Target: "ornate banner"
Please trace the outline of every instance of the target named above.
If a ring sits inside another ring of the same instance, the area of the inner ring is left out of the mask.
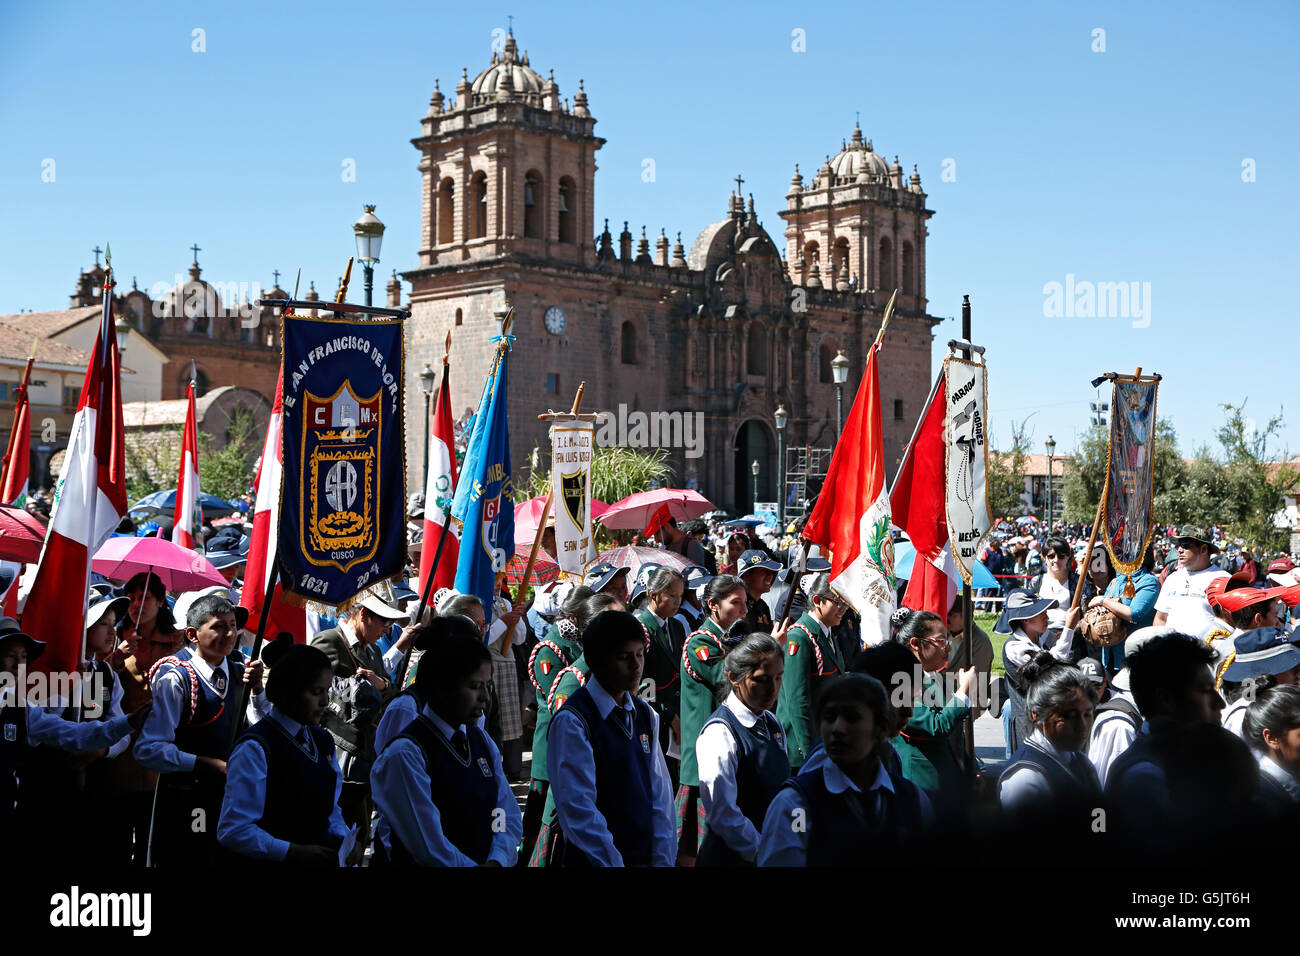
[[[552,445],[552,511],[555,521],[555,545],[562,576],[566,579],[581,579],[586,568],[597,556],[591,528],[591,476],[594,423],[581,421],[555,423],[550,430]]]
[[[1111,425],[1104,496],[1103,539],[1114,564],[1119,572],[1131,575],[1140,565],[1154,529],[1151,518],[1153,494],[1154,437],[1158,381],[1139,381],[1130,376],[1120,376],[1115,379],[1111,408]]]
[[[278,563],[284,593],[295,603],[309,601],[335,608],[347,607],[359,593],[401,573],[406,560],[405,517],[405,453],[403,405],[403,341],[401,320],[350,321],[294,315],[283,318],[284,377],[282,443],[284,478],[281,502]]]
[[[986,409],[987,393],[986,368],[983,364],[949,356],[944,363],[945,396],[944,441],[946,451],[945,476],[945,508],[953,558],[964,583],[970,585],[980,543],[991,527],[986,491],[987,462]]]

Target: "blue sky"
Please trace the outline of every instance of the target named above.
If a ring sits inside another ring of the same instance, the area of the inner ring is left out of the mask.
[[[1248,398],[1247,413],[1262,423],[1296,394],[1294,277],[1300,275],[1297,88],[1300,9],[1291,4],[838,3],[814,7],[779,3],[501,6],[406,3],[69,3],[7,5],[0,15],[0,124],[7,145],[0,153],[0,313],[64,307],[92,246],[110,241],[119,275],[147,286],[186,270],[194,241],[207,279],[270,283],[272,268],[328,294],[353,246],[350,224],[370,202],[387,226],[380,276],[415,265],[419,220],[416,136],[436,76],[450,98],[464,65],[472,76],[487,65],[494,33],[513,12],[516,37],[539,73],[553,68],[562,96],[571,97],[582,77],[605,147],[597,154],[596,219],[682,233],[684,242],[724,214],[733,176],[742,172],[762,220],[783,248],[781,209],[795,161],[808,177],[852,130],[856,111],[878,151],[919,169],[931,209],[927,285],[931,314],[958,317],[963,292],[973,297],[975,339],[988,347],[991,429],[1000,445],[1027,415],[1037,451],[1050,433],[1067,452],[1086,426],[1092,376],[1139,366],[1164,374],[1159,411],[1174,421],[1185,455],[1212,439],[1225,403]],[[1045,285],[1072,282],[1150,283],[1146,317],[1049,317]],[[958,328],[955,320],[936,327],[935,367]],[[1300,418],[1290,414],[1282,442],[1300,453]],[[644,158],[655,159],[656,181],[641,180]],[[355,159],[356,183],[341,178],[344,159]]]

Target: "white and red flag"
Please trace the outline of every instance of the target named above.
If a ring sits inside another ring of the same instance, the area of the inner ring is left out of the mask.
[[[184,430],[175,499],[174,522],[172,541],[179,546],[191,549],[195,548],[195,518],[199,508],[198,501],[200,488],[197,458],[197,436],[194,367],[192,362],[191,378],[187,391],[188,408]]]
[[[890,620],[895,604],[894,550],[890,534],[891,512],[886,487],[877,355],[882,345],[879,340],[869,349],[866,368],[856,397],[831,460],[822,490],[802,535],[831,552],[831,586],[861,617],[861,633],[865,645],[879,644],[890,638]]]
[[[945,376],[940,372],[912,438],[906,450],[891,493],[891,506],[895,524],[906,533],[916,550],[913,568],[903,600],[905,606],[915,611],[931,611],[945,620],[956,591],[956,567],[951,554],[949,531],[945,514],[945,468],[946,450],[944,435],[946,397]]]
[[[457,480],[454,432],[449,389],[449,366],[444,358],[444,370],[426,446],[428,455],[422,540],[418,578],[422,592],[432,594],[442,587],[454,588],[459,551],[459,540],[455,523],[451,527],[437,566],[433,567],[438,542],[443,533]],[[435,575],[432,589],[426,587],[431,572]]]
[[[58,482],[50,524],[24,608],[22,623],[25,632],[48,645],[38,664],[43,671],[75,671],[83,658],[84,622],[92,556],[116,528],[128,511],[120,373],[120,359],[112,310],[112,282],[105,277],[101,325],[92,352]]]
[[[278,520],[283,479],[281,448],[283,369],[281,369],[255,483],[256,489],[251,535],[240,605],[249,610],[249,629],[257,627],[277,553],[279,525]],[[271,598],[266,635],[272,638],[280,632],[289,632],[299,644],[308,639],[305,609],[286,602],[278,579]]]

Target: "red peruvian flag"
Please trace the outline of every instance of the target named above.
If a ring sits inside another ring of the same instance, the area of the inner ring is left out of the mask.
[[[913,610],[930,611],[945,619],[957,591],[949,574],[956,575],[956,567],[951,555],[945,512],[945,447],[943,439],[945,407],[944,375],[940,372],[921,418],[905,453],[891,493],[891,502],[894,521],[909,537],[916,551],[912,573],[904,599],[904,605]]]
[[[434,411],[430,434],[426,445],[428,454],[422,541],[418,576],[422,593],[435,593],[439,588],[454,588],[459,551],[459,542],[454,524],[449,532],[437,567],[432,567],[438,543],[441,538],[457,480],[454,433],[449,390],[449,366],[444,358],[444,372]],[[432,589],[426,587],[431,572],[434,576]]]
[[[832,588],[860,614],[863,643],[870,646],[890,638],[890,619],[894,606],[893,546],[889,531],[891,522],[890,503],[886,489],[877,356],[881,346],[879,342],[870,348],[863,378],[829,466],[822,491],[802,534],[811,541],[830,550]]]
[[[244,586],[239,604],[249,610],[249,627],[254,628],[259,621],[268,582],[274,565],[278,544],[278,517],[283,477],[281,446],[283,369],[281,369],[256,480],[256,495]],[[306,643],[306,624],[305,609],[286,603],[278,580],[273,593],[266,634],[270,638],[283,631],[292,634],[296,642]]]
[[[111,299],[114,283],[104,281],[102,323],[94,345],[56,489],[54,508],[38,565],[25,604],[22,621],[24,631],[48,645],[37,665],[41,670],[73,672],[83,660],[84,620],[92,556],[119,524],[128,511],[119,357]]]
[[[195,545],[195,532],[194,521],[198,506],[200,487],[197,460],[197,439],[194,371],[192,363],[192,375],[187,391],[188,408],[184,431],[175,499],[174,522],[172,542],[182,547],[192,549]]]

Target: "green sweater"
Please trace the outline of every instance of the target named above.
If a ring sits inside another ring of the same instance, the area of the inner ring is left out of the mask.
[[[660,716],[662,726],[666,728],[679,712],[681,687],[680,674],[680,650],[676,648],[666,623],[660,625],[648,609],[643,608],[634,613],[647,633],[649,647],[646,653],[641,696],[646,699]],[[653,694],[648,693],[653,686]]]
[[[922,700],[915,703],[912,716],[901,735],[932,764],[941,789],[959,789],[962,785],[962,773],[952,749],[950,734],[970,710],[969,706],[959,702],[954,698],[942,703],[943,685],[930,672],[924,672]]]
[[[787,734],[787,751],[792,769],[796,770],[802,765],[818,736],[812,717],[812,703],[820,684],[844,671],[844,663],[838,646],[833,637],[823,633],[821,624],[809,613],[804,613],[787,633],[785,647],[785,669],[776,714]]]
[[[680,664],[681,693],[680,698],[681,749],[680,784],[698,788],[699,780],[695,747],[697,739],[704,725],[717,708],[716,694],[726,681],[723,663],[725,648],[721,628],[710,618],[706,618],[701,628],[689,636],[684,647]]]
[[[547,769],[547,736],[551,714],[547,704],[547,699],[560,672],[579,658],[582,650],[580,643],[566,640],[561,634],[557,626],[552,626],[544,641],[539,643],[532,654],[529,667],[531,680],[537,691],[537,718],[533,738],[531,773],[533,780],[549,781]]]

